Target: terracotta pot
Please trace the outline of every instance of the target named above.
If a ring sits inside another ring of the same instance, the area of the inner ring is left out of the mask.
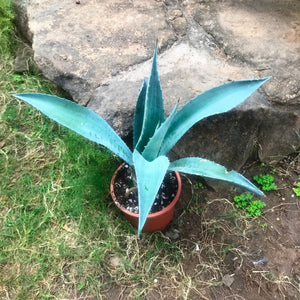
[[[149,214],[145,224],[142,231],[145,232],[149,232],[160,231],[164,229],[171,221],[173,217],[175,206],[180,197],[182,185],[181,180],[179,173],[175,171],[176,179],[177,177],[178,187],[177,192],[172,202],[166,207],[160,211],[153,213]],[[138,228],[138,222],[139,214],[130,212],[120,205],[116,198],[114,191],[114,184],[118,171],[124,166],[124,162],[115,172],[112,178],[110,186],[110,190],[112,198],[117,207],[121,210],[127,219],[133,227]]]

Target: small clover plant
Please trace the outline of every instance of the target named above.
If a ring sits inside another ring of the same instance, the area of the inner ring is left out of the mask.
[[[203,187],[203,184],[199,182],[200,183],[195,183],[193,187],[195,187],[193,188],[197,190]]]
[[[261,215],[261,209],[265,207],[266,205],[265,203],[259,200],[252,200],[254,196],[249,193],[244,193],[240,195],[234,197],[235,206],[238,208],[240,208],[246,211],[246,216],[249,217],[257,217]]]
[[[255,176],[253,177],[256,182],[262,186],[262,190],[267,191],[276,190],[277,188],[277,186],[274,181],[274,177],[272,175],[268,174],[264,175],[260,174],[259,176]]]
[[[15,97],[26,102],[57,122],[65,126],[90,140],[106,147],[128,163],[133,170],[136,176],[139,204],[139,214],[138,235],[142,230],[165,175],[169,171],[175,171],[223,180],[242,187],[259,195],[264,195],[259,189],[242,175],[234,171],[227,171],[225,167],[201,157],[189,157],[170,162],[166,155],[179,140],[195,123],[209,116],[226,112],[240,104],[270,78],[236,81],[224,84],[201,93],[179,109],[177,103],[169,116],[165,116],[161,86],[157,66],[157,48],[155,48],[150,75],[148,81],[144,79],[138,97],[133,120],[133,152],[106,121],[94,112],[71,101],[51,95],[31,93],[16,94]]]
[[[235,204],[237,208],[246,209],[249,204],[251,201],[253,197],[250,193],[244,193],[242,194],[234,197],[234,200],[236,204]]]
[[[293,189],[293,190],[296,196],[299,197],[300,197],[300,182],[299,182],[295,185],[298,187],[294,188]]]
[[[249,205],[246,209],[247,213],[246,212],[246,216],[251,217],[257,217],[261,215],[261,209],[265,207],[266,205],[265,203],[259,200],[252,200]]]

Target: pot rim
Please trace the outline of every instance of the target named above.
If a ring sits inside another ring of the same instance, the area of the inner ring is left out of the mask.
[[[181,192],[182,186],[181,179],[180,175],[178,171],[174,171],[177,180],[178,186],[176,194],[171,203],[161,210],[157,212],[148,214],[148,218],[154,218],[162,214],[166,211],[172,209],[176,204],[179,199]],[[140,216],[138,215],[140,214],[131,212],[126,209],[116,200],[117,198],[114,192],[114,184],[116,176],[119,171],[126,163],[124,161],[117,169],[113,175],[112,180],[111,178],[110,189],[111,195],[116,206],[122,211],[128,215],[137,218]]]

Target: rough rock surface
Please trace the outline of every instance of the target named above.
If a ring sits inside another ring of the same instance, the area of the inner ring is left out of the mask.
[[[300,146],[300,2],[296,0],[213,1],[137,0],[128,1],[120,0],[87,1],[83,0],[78,5],[75,1],[55,0],[34,0],[28,1],[14,0],[18,23],[23,29],[23,33],[32,43],[35,61],[46,76],[68,91],[75,101],[86,105],[101,115],[124,137],[131,137],[133,112],[142,79],[148,76],[150,69],[150,62],[156,39],[160,40],[158,62],[165,102],[166,112],[169,113],[177,101],[182,105],[199,93],[207,89],[231,80],[273,76],[262,88],[236,109],[230,112],[203,120],[193,127],[175,147],[172,156],[200,156],[212,159],[231,168],[240,169],[250,157],[257,156],[264,161],[273,161],[297,150]]]

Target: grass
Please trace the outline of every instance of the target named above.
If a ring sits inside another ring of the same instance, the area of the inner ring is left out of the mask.
[[[71,299],[93,295],[99,298],[112,282],[122,285],[132,285],[132,293],[141,298],[153,283],[153,279],[161,277],[165,270],[166,265],[172,266],[180,261],[182,255],[177,246],[159,234],[147,236],[138,242],[136,233],[110,201],[109,190],[110,179],[120,161],[108,151],[68,130],[58,125],[32,108],[14,99],[11,94],[27,91],[61,95],[61,90],[34,71],[17,74],[13,68],[13,58],[18,41],[14,35],[11,20],[13,15],[8,1],[1,0],[1,28],[0,43],[1,47],[0,84],[0,281],[0,299]],[[117,256],[121,263],[116,267],[112,267],[110,260]]]
[[[12,21],[13,15],[13,13],[11,7],[11,1],[7,0],[0,0],[0,29],[1,27],[0,36],[0,53],[1,57],[6,57],[10,56],[10,53],[12,41],[10,37],[13,31]]]

